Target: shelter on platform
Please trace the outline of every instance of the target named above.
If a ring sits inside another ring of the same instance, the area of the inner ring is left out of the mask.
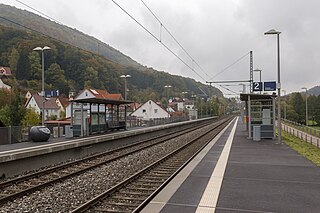
[[[105,132],[106,131],[116,129],[126,129],[126,116],[124,116],[126,113],[126,106],[133,101],[109,99],[102,97],[100,98],[92,97],[89,98],[76,99],[71,101],[71,123],[73,131],[73,136],[84,136],[91,135],[95,133]],[[93,107],[96,109],[93,111]]]
[[[247,125],[248,135],[249,138],[253,138],[255,134],[259,134],[260,138],[272,138],[272,139],[276,138],[275,123],[275,100],[276,96],[275,94],[271,95],[267,94],[240,94],[240,100],[245,102],[245,109],[243,121],[244,119]]]

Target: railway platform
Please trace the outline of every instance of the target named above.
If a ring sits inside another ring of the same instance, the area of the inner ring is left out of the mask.
[[[95,153],[115,148],[125,144],[128,142],[119,142],[119,140],[129,137],[133,137],[145,134],[157,134],[156,131],[169,131],[170,128],[175,128],[176,132],[185,125],[195,125],[202,120],[192,120],[190,121],[185,121],[181,122],[149,127],[128,129],[127,131],[121,131],[92,135],[87,137],[61,138],[51,138],[46,142],[27,142],[5,145],[0,145],[0,176],[10,177],[32,170],[72,159],[76,159]],[[202,119],[205,120],[215,119],[214,117]]]
[[[181,212],[185,213],[192,212],[310,212],[320,212],[320,168],[315,165],[293,150],[284,144],[276,144],[276,140],[264,139],[258,142],[248,139],[245,125],[239,120],[235,120],[217,137],[187,165],[151,202],[142,212]]]

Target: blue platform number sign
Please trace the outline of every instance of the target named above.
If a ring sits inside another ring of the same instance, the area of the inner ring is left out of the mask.
[[[49,98],[50,97],[59,97],[59,90],[53,90],[51,91],[45,91],[45,97]]]
[[[272,82],[264,82],[264,91],[276,91],[276,82],[274,81]]]
[[[263,88],[262,84],[263,86],[262,82],[253,82],[253,91],[262,91],[262,86]]]

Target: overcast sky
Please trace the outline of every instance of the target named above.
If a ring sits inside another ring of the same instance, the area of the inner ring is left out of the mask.
[[[136,23],[110,0],[92,0],[88,1],[78,0],[48,0],[44,1],[34,0],[21,0],[22,2],[31,6],[66,25],[84,32],[97,38],[117,49],[142,64],[169,73],[193,78],[204,83],[204,79],[208,81],[249,80],[249,54],[225,71],[221,71],[252,50],[254,59],[254,69],[262,69],[262,81],[277,81],[277,49],[276,36],[265,36],[263,33],[273,28],[281,32],[280,37],[281,61],[281,87],[288,92],[301,91],[302,87],[310,88],[320,84],[320,15],[319,11],[320,1],[316,0],[200,0],[144,0],[165,26],[202,68],[204,72],[196,65],[170,37],[163,29],[161,35],[162,42],[168,46],[195,70],[202,78],[193,72],[175,57]],[[115,1],[159,38],[160,34],[160,24],[150,13],[140,0],[117,0]],[[1,3],[7,4],[34,12],[15,0],[0,0]],[[228,88],[236,92],[243,88],[236,84],[228,84]],[[254,81],[259,81],[259,72],[254,72]],[[231,93],[219,87],[226,95]]]

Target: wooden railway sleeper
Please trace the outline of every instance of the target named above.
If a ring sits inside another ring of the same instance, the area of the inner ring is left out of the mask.
[[[154,184],[143,182],[136,182],[131,184],[134,186],[146,187],[153,188],[157,188],[159,184],[157,183],[158,184]]]
[[[126,187],[127,189],[139,191],[139,190],[144,191],[154,191],[154,189],[147,188],[143,188],[131,187]]]
[[[134,193],[134,191],[129,191],[123,190],[125,191],[121,191],[121,193],[129,195],[137,195],[144,196],[148,196],[151,194],[149,193],[141,192],[137,190],[136,189]]]
[[[136,197],[130,197],[126,196],[125,198],[125,196],[117,195],[113,197],[112,198],[112,199],[127,200],[140,201],[144,201],[145,199],[146,198]]]
[[[94,208],[95,212],[99,212],[110,213],[131,213],[131,211],[126,211],[113,209],[109,209],[95,208],[95,210]]]
[[[115,202],[106,202],[108,203],[104,203],[103,205],[117,206],[117,207],[122,206],[131,207],[135,207],[139,205],[140,204],[134,203],[129,203]]]
[[[156,180],[152,179],[146,179],[144,178],[139,181],[143,182],[154,183],[159,183],[160,184],[164,182],[166,180],[164,179],[160,179]]]

